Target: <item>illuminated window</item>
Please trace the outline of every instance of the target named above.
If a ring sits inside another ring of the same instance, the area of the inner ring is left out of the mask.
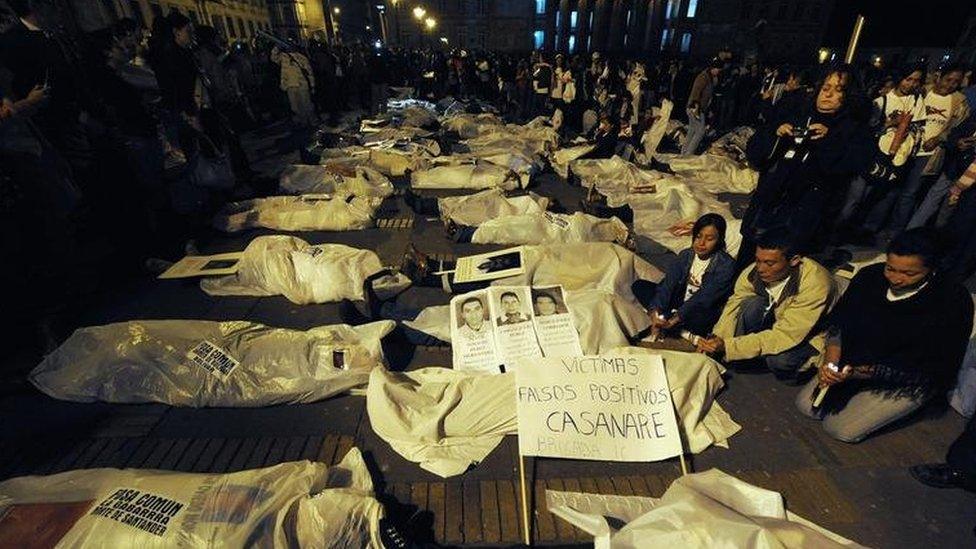
[[[538,50],[543,48],[544,41],[545,37],[545,34],[543,30],[537,30],[533,33],[534,43],[534,48]],[[543,5],[545,1],[543,0]]]
[[[671,36],[673,29],[668,28],[662,33],[661,48],[663,50],[669,45]]]
[[[674,8],[674,6],[675,0],[668,0],[668,3],[665,10],[665,18],[667,19],[671,19]]]
[[[574,35],[570,35],[568,41],[568,50],[570,54],[575,53],[576,40],[576,36]]]
[[[535,4],[536,6],[536,14],[541,15],[541,14],[545,14],[546,8],[546,0],[536,0]]]
[[[698,0],[689,0],[687,11],[687,18],[694,18],[697,12],[697,8]]]
[[[576,11],[571,11],[570,18],[570,26],[572,30],[576,30],[578,21],[578,12]]]
[[[691,33],[686,32],[682,35],[681,39],[680,50],[683,53],[687,53],[690,51],[691,37]]]

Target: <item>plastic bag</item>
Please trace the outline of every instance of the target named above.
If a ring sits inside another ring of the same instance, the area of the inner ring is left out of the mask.
[[[39,390],[54,398],[80,402],[102,401],[124,403],[159,402],[175,406],[200,407],[255,407],[275,404],[314,402],[365,384],[372,369],[384,366],[380,340],[394,328],[393,321],[381,321],[355,327],[339,325],[317,327],[306,331],[275,328],[244,321],[146,320],[119,323],[78,329],[31,372],[29,379]]]
[[[497,217],[524,214],[541,214],[546,211],[549,199],[531,192],[526,195],[511,197],[507,197],[501,189],[494,188],[468,195],[439,198],[438,203],[440,214],[443,219],[449,219],[460,225],[474,227]]]
[[[359,230],[371,227],[375,224],[374,218],[377,210],[382,202],[382,198],[361,197],[350,194],[341,193],[337,195],[326,195],[278,196],[262,198],[228,204],[213,220],[213,226],[217,229],[226,232],[234,232],[260,227],[284,231],[338,231]]]
[[[344,299],[363,300],[363,283],[366,277],[384,269],[379,258],[374,252],[338,244],[311,245],[298,238],[280,235],[255,237],[244,251],[237,272],[232,275],[204,279],[200,283],[201,289],[210,295],[243,295],[260,296],[283,295],[291,302],[299,304],[335,302]],[[389,297],[407,288],[411,283],[402,273],[381,278],[373,284],[381,298]]]
[[[475,231],[471,239],[472,244],[540,244],[586,242],[614,242],[624,245],[628,236],[628,228],[620,219],[613,217],[606,219],[579,212],[571,214],[556,214],[549,212],[541,212],[497,217],[483,222]]]
[[[279,186],[282,192],[290,194],[349,194],[361,197],[373,197],[384,198],[393,194],[394,187],[388,178],[374,169],[366,166],[348,165],[338,163],[314,166],[306,165],[289,165],[282,173],[279,180]]]
[[[379,522],[383,515],[382,505],[373,496],[373,485],[359,450],[354,447],[336,467],[307,461],[285,463],[265,468],[225,474],[200,474],[138,469],[99,469],[71,471],[54,475],[22,477],[0,482],[0,545],[8,547],[20,546],[28,532],[36,546],[124,548],[224,547],[383,547],[379,535]]]

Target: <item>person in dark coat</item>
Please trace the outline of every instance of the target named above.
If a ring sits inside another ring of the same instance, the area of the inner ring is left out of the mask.
[[[633,284],[633,293],[650,314],[653,329],[668,331],[683,329],[697,335],[708,335],[719,316],[725,301],[731,292],[735,276],[734,260],[725,250],[726,221],[721,215],[710,213],[704,215],[695,222],[692,231],[692,246],[680,252],[677,258],[669,267],[663,279],[658,285],[642,279]]]
[[[751,165],[760,171],[760,180],[742,222],[743,241],[738,257],[740,270],[752,262],[756,236],[768,229],[786,227],[799,252],[808,253],[818,247],[817,238],[825,224],[824,216],[830,209],[832,197],[842,195],[851,178],[864,169],[872,157],[873,145],[866,118],[866,110],[853,73],[846,65],[828,70],[817,88],[815,99],[790,113],[785,113],[755,132],[748,144],[746,154]]]

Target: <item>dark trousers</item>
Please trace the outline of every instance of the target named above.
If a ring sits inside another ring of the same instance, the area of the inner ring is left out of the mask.
[[[969,190],[964,192],[945,226],[945,232],[948,242],[948,247],[943,266],[943,273],[957,280],[962,281],[968,278],[976,269],[976,190]]]
[[[683,329],[700,336],[707,336],[711,334],[711,330],[717,320],[721,309],[696,317],[682,319],[681,325],[673,331],[677,332]],[[636,299],[645,309],[649,309],[657,291],[658,284],[647,280],[638,279],[632,285],[631,290]],[[671,305],[676,308],[681,305],[676,298],[676,302]],[[663,314],[668,315],[671,311],[659,311]]]
[[[796,380],[798,369],[811,357],[816,353],[816,349],[806,342],[802,342],[797,346],[777,354],[760,356],[757,360],[774,374],[779,380]],[[767,312],[769,301],[767,296],[754,296],[742,301],[735,331],[735,336],[740,336],[755,333],[772,328],[774,324],[774,315],[771,309]],[[751,361],[737,361],[736,367],[742,368],[752,366]]]
[[[946,462],[953,468],[964,473],[966,480],[965,486],[967,490],[976,491],[976,415],[969,420],[964,431],[953,443],[950,447],[946,457]]]

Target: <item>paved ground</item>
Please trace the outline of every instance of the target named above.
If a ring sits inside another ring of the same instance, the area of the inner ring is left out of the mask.
[[[55,401],[26,386],[0,397],[0,478],[92,467],[135,467],[218,472],[245,469],[303,458],[335,463],[354,445],[362,449],[390,513],[403,516],[422,509],[420,530],[444,545],[513,545],[521,539],[517,501],[517,443],[511,436],[482,463],[462,476],[441,480],[401,458],[371,431],[363,397],[344,396],[313,404],[252,409],[182,409],[159,405],[81,404]],[[744,429],[730,440],[731,449],[711,448],[691,460],[695,471],[718,468],[758,485],[782,492],[792,511],[866,545],[885,547],[925,546],[974,547],[976,494],[927,489],[912,480],[904,468],[918,462],[939,461],[964,422],[957,414],[933,409],[855,446],[829,440],[815,422],[802,418],[791,405],[796,389],[780,385],[768,375],[732,375],[719,401]],[[133,319],[246,319],[271,325],[302,329],[341,321],[336,304],[297,306],[282,298],[208,297],[191,281],[155,281],[148,277],[94,298],[79,326]],[[546,544],[586,544],[590,538],[546,512],[541,494],[545,488],[659,496],[680,472],[677,461],[635,464],[539,459],[532,462],[537,508],[532,529],[535,541]],[[413,215],[397,196],[384,205],[384,218],[376,229],[352,233],[301,233],[300,237],[312,243],[337,242],[374,249],[385,262],[394,263],[409,241],[430,252],[461,255],[485,248],[472,245],[456,245],[444,238],[440,224]],[[297,156],[284,153],[301,139],[289,140],[270,135],[251,143],[252,150],[261,150],[259,168],[269,170]],[[409,359],[395,367],[449,366],[450,348],[433,343],[413,349],[400,349]],[[551,174],[543,177],[538,190],[572,208],[583,195]],[[435,289],[410,289],[403,301],[418,305],[446,304],[450,297]],[[206,243],[204,251],[238,250],[263,230],[231,238],[216,238]],[[662,267],[670,257],[647,241],[641,244],[649,259]]]

